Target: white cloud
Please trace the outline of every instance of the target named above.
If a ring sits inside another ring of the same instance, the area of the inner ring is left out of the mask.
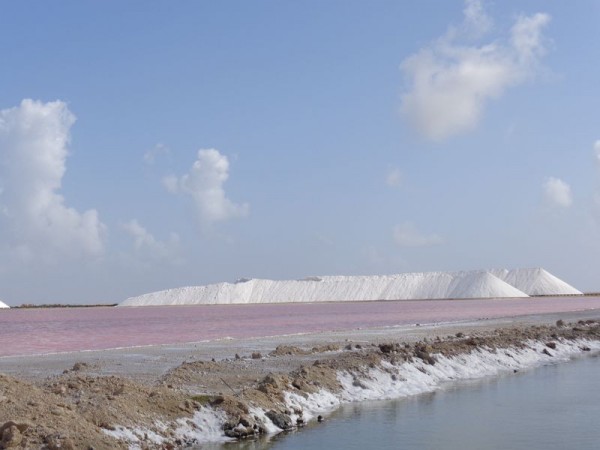
[[[151,260],[156,261],[162,260],[167,262],[176,263],[180,261],[179,253],[180,245],[180,237],[175,233],[171,233],[167,241],[162,241],[158,240],[140,224],[136,219],[129,220],[129,222],[122,224],[122,229],[133,238],[133,242],[136,255],[147,261]]]
[[[392,187],[398,187],[401,185],[402,181],[402,173],[398,168],[394,168],[390,170],[389,170],[386,176],[386,182],[387,186]]]
[[[393,231],[393,237],[397,245],[408,247],[417,247],[437,245],[442,243],[443,239],[438,234],[428,234],[420,232],[412,222],[405,222],[396,226]]]
[[[597,163],[600,164],[600,140],[596,140],[594,144],[594,150]]]
[[[144,163],[148,165],[153,165],[159,156],[170,156],[170,149],[162,143],[157,143],[153,148],[144,153],[143,159]]]
[[[493,21],[486,13],[480,0],[465,0],[465,5],[463,12],[465,19],[464,27],[466,32],[476,36],[481,35],[489,31],[493,25]]]
[[[440,141],[475,128],[483,113],[484,107],[489,100],[500,97],[507,88],[522,83],[537,72],[540,58],[546,53],[541,31],[550,21],[550,15],[540,13],[519,17],[510,31],[510,38],[507,43],[491,42],[480,46],[457,43],[461,37],[480,34],[491,27],[491,20],[484,14],[480,1],[466,1],[465,20],[459,32],[453,28],[431,45],[422,49],[402,62],[401,67],[410,86],[401,98],[401,111],[420,133],[431,140]]]
[[[236,204],[227,197],[223,187],[229,176],[229,163],[228,158],[215,149],[202,149],[198,151],[197,158],[188,174],[178,177],[172,175],[164,178],[163,183],[166,189],[173,194],[186,194],[192,197],[200,220],[204,223],[209,223],[244,217],[249,213],[249,204]]]
[[[549,205],[566,208],[571,206],[573,201],[572,198],[571,188],[567,183],[560,179],[552,177],[546,179],[543,185],[544,196]]]
[[[70,138],[69,131],[75,121],[75,117],[64,102],[58,101],[46,103],[25,99],[18,107],[0,110],[0,224],[2,228],[1,239],[11,252],[26,260],[35,259],[50,262],[59,256],[97,256],[103,253],[106,228],[99,220],[97,212],[94,208],[81,213],[65,204],[65,199],[60,193],[63,177],[65,173]]]

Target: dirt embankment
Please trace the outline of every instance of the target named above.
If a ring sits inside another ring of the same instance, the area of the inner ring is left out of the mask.
[[[59,375],[37,382],[29,382],[0,374],[0,449],[104,449],[127,448],[126,443],[117,440],[106,433],[122,426],[133,429],[145,429],[163,436],[164,441],[159,445],[149,437],[141,444],[142,448],[179,448],[191,444],[176,436],[175,429],[178,418],[190,422],[195,412],[208,405],[228,415],[222,430],[227,436],[244,439],[267,432],[265,420],[252,413],[252,407],[260,407],[277,427],[287,430],[304,424],[302,410],[290,411],[284,400],[284,392],[293,392],[302,396],[325,389],[335,393],[341,389],[337,375],[339,371],[360,373],[374,367],[386,367],[383,361],[395,365],[417,359],[426,364],[435,364],[437,355],[454,356],[482,346],[491,349],[521,346],[525,341],[534,339],[546,343],[545,352],[551,356],[556,340],[600,339],[600,322],[593,320],[583,322],[567,324],[558,322],[556,326],[534,326],[505,328],[482,332],[459,332],[452,336],[427,338],[417,342],[376,342],[356,344],[340,343],[305,349],[288,345],[278,347],[266,355],[255,352],[220,361],[210,360],[189,361],[173,368],[152,382],[140,383],[126,377],[96,375],[93,365],[77,363]]]

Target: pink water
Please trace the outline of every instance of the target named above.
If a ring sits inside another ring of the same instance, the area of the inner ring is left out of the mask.
[[[398,325],[431,323],[596,309],[600,309],[600,296],[588,297],[556,297],[521,299],[490,299],[317,303],[184,306],[121,308],[107,307],[83,308],[23,309],[0,310],[0,356],[7,356],[104,349],[145,345],[186,343],[230,337],[241,338]]]

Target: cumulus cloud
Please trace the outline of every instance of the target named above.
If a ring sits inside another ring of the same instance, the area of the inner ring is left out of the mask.
[[[45,103],[26,99],[18,106],[0,111],[0,225],[2,229],[1,240],[10,252],[26,260],[33,259],[51,261],[60,256],[97,256],[103,253],[106,228],[100,221],[96,209],[79,212],[65,204],[65,199],[60,193],[63,177],[65,173],[71,127],[76,119],[63,101]]]
[[[174,263],[180,261],[179,253],[180,245],[180,237],[175,233],[171,233],[167,241],[162,241],[158,240],[139,223],[136,219],[133,219],[121,225],[123,230],[132,237],[135,253],[145,261],[164,261]]]
[[[187,174],[179,177],[172,175],[163,178],[163,184],[170,193],[187,195],[191,196],[194,202],[199,219],[204,223],[212,223],[246,216],[249,211],[248,203],[236,204],[227,197],[223,186],[229,177],[229,163],[228,158],[215,149],[202,149],[198,151],[196,160]]]
[[[552,177],[548,177],[543,184],[544,198],[549,205],[563,208],[567,208],[571,206],[573,201],[572,198],[571,188],[567,183],[560,179]]]
[[[402,181],[402,173],[399,168],[394,168],[389,170],[386,176],[386,185],[390,187],[398,187],[401,185]]]
[[[396,226],[393,231],[393,236],[394,240],[399,246],[408,247],[419,247],[437,245],[442,243],[443,241],[442,237],[436,234],[426,234],[417,229],[413,223],[409,222],[405,222]]]
[[[482,35],[492,27],[492,20],[484,12],[480,1],[468,0],[464,12],[465,18],[461,28],[452,28],[432,44],[403,60],[401,67],[407,81],[407,89],[401,97],[401,111],[422,135],[431,140],[440,141],[475,128],[481,117],[486,103],[501,96],[507,88],[523,83],[537,72],[540,59],[546,52],[542,31],[550,20],[550,15],[539,13],[529,16],[520,16],[510,30],[507,42],[494,41],[479,45],[464,43],[469,37]]]

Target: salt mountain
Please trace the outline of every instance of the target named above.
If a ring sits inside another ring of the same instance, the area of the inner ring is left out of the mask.
[[[1,301],[0,302],[0,309],[4,308],[8,308],[10,307]]]
[[[583,293],[541,268],[508,270],[503,269],[450,272],[433,272],[370,276],[334,276],[312,277],[300,280],[241,279],[234,283],[221,283],[202,286],[187,287],[164,290],[126,299],[119,306],[214,304],[273,303],[298,302],[355,301],[427,299],[493,298],[527,297],[531,295],[575,295]]]

